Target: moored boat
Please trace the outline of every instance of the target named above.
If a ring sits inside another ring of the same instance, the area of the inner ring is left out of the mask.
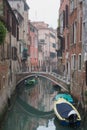
[[[71,95],[67,93],[59,93],[53,98],[56,100],[60,99],[58,98],[63,98],[71,103],[74,103],[74,101]]]
[[[26,80],[25,81],[25,85],[33,85],[37,82],[36,81],[35,79],[28,79]]]
[[[54,111],[57,117],[62,125],[69,125],[74,126],[72,125],[80,126],[81,118],[79,113],[75,107],[69,102],[62,98],[60,98],[56,101],[55,99],[54,104]]]

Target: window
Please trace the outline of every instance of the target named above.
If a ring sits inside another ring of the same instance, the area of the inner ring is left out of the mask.
[[[74,55],[73,58],[74,62],[73,60],[74,63],[73,64],[73,69],[76,69],[76,55]]]
[[[77,28],[77,22],[75,20],[74,25],[74,44],[76,44],[76,43],[77,35],[76,37],[77,32],[76,34]]]
[[[7,46],[7,58],[10,59],[11,57],[11,47],[9,43]]]
[[[59,17],[59,24],[60,30],[60,34],[63,34],[63,12],[62,12]]]
[[[56,44],[54,42],[52,46],[54,47],[52,48],[56,48]]]
[[[50,52],[50,56],[51,58],[55,58],[56,54],[52,52]]]
[[[66,27],[68,27],[68,11],[69,13],[68,5],[66,5]]]
[[[71,56],[71,69],[73,69],[73,56]]]
[[[81,54],[79,54],[78,57],[78,70],[81,70]]]
[[[87,60],[85,63],[86,75],[86,87],[87,85]]]
[[[61,42],[61,46],[63,51],[65,50],[65,38],[66,37],[62,38]]]
[[[17,42],[19,39],[19,28],[17,26]]]
[[[31,32],[35,32],[35,31],[33,26],[30,26],[30,30]]]
[[[76,55],[74,53],[71,58],[71,69],[74,70],[76,69]]]
[[[72,24],[70,31],[70,36],[71,46],[74,42],[74,24]]]
[[[19,53],[21,53],[21,44],[19,42]]]
[[[15,37],[17,37],[17,24],[15,19],[14,18],[13,16],[12,18],[12,35]]]
[[[55,38],[55,35],[51,33],[50,32],[50,36],[53,38]]]
[[[7,24],[6,22],[8,31],[11,31],[11,16],[9,12],[9,10],[7,10]]]
[[[66,44],[64,45],[66,45],[66,49],[69,49],[69,34],[67,34],[66,40]]]
[[[44,43],[46,41],[44,39],[40,39],[40,43]]]
[[[17,48],[16,47],[12,47],[12,58],[13,60],[17,60]]]
[[[77,33],[77,22],[76,21],[72,24],[71,29],[70,36],[71,40],[71,44],[76,44],[77,37],[76,33],[77,35],[76,31]]]
[[[63,9],[63,30],[65,27],[65,11]]]
[[[79,36],[80,34],[79,40],[82,41],[82,17],[80,17],[80,29],[79,27],[80,31],[80,33]]]

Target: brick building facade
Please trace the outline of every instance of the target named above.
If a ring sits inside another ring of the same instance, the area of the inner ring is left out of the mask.
[[[61,63],[62,68],[62,70],[60,66],[60,70],[62,71],[62,75],[66,75],[68,80],[70,80],[70,89],[71,93],[76,96],[79,100],[83,104],[85,96],[84,97],[87,84],[87,74],[86,76],[87,71],[87,67],[86,63],[84,66],[84,60],[82,59],[87,58],[83,55],[87,54],[84,51],[83,45],[84,41],[85,37],[84,39],[85,34],[83,20],[84,7],[83,4],[84,2],[81,0],[62,0],[60,1],[59,18],[59,23],[57,32],[58,42],[58,47],[59,47],[57,52],[58,54],[58,60],[60,65]]]
[[[1,14],[0,17],[0,22],[1,20],[7,30],[6,32],[6,36],[4,41],[5,42],[0,45],[0,113],[1,113],[7,103],[8,97],[9,99],[11,95],[14,90],[16,83],[15,73],[17,70],[17,49],[18,33],[18,22],[9,4],[7,0],[3,1],[4,0],[0,0],[0,7],[3,7],[1,8],[0,9]]]

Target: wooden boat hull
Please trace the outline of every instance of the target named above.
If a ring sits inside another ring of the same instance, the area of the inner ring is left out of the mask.
[[[62,98],[61,98],[56,101],[54,101],[54,111],[56,115],[60,122],[60,124],[65,125],[73,125],[80,126],[81,118],[79,113],[75,107],[70,103],[64,99]],[[71,116],[78,116],[74,119],[75,118]],[[70,113],[74,112],[73,113],[73,114]]]

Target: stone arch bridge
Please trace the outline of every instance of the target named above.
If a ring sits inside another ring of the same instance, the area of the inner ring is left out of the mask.
[[[16,85],[20,84],[22,81],[32,76],[39,76],[44,77],[50,80],[55,84],[56,84],[62,88],[64,90],[68,92],[69,92],[70,87],[70,83],[71,82],[67,81],[66,77],[58,75],[58,74],[51,72],[52,73],[46,72],[19,72],[21,73],[17,73],[16,76]]]

